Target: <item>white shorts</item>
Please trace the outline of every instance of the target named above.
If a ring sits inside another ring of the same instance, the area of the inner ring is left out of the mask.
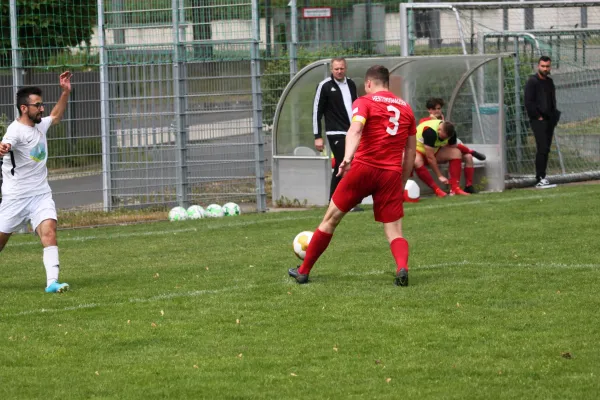
[[[48,219],[52,219],[57,220],[57,215],[55,205],[51,193],[47,193],[31,197],[16,199],[11,199],[3,198],[0,204],[0,232],[5,233],[12,233],[18,231],[23,224],[30,220],[32,227],[35,232],[40,223]]]

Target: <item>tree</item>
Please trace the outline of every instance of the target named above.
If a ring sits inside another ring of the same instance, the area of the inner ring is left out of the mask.
[[[52,57],[67,51],[84,43],[89,44],[97,18],[97,0],[17,0],[18,43],[21,50],[22,63],[23,67],[31,67],[45,64]],[[11,47],[9,1],[3,0],[0,9],[0,67],[6,67],[11,65]]]

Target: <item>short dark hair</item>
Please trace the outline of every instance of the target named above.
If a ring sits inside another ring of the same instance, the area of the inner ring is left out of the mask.
[[[445,121],[440,124],[440,127],[442,127],[444,131],[448,136],[448,138],[452,137],[456,135],[455,125],[448,121]]]
[[[432,97],[433,98],[429,98],[426,103],[426,108],[429,109],[433,109],[438,105],[442,108],[445,104],[444,100],[442,98],[438,98]]]
[[[29,96],[32,95],[42,96],[42,90],[38,87],[23,87],[17,91],[16,97],[16,101],[19,117],[22,113],[20,107],[23,105],[29,105]]]
[[[374,80],[379,81],[385,88],[389,87],[389,70],[385,67],[381,65],[374,65],[368,69],[365,76],[365,80]]]
[[[551,62],[551,58],[548,56],[544,56],[546,55],[542,56],[541,56],[538,61],[538,65],[541,62]]]

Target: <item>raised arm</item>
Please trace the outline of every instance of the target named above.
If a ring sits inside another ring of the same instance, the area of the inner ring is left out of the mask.
[[[50,115],[52,118],[52,124],[54,125],[60,122],[64,115],[71,90],[71,81],[72,73],[68,71],[61,73],[59,79],[59,83],[62,90],[61,96],[52,110]]]

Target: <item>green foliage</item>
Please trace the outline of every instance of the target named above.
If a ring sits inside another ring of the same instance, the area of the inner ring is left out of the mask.
[[[263,74],[261,78],[261,83],[263,95],[263,123],[270,126],[273,122],[274,116],[278,102],[286,86],[290,80],[290,63],[288,54],[284,53],[278,58],[266,60]],[[351,47],[345,47],[338,45],[323,46],[317,50],[313,51],[303,47],[298,48],[297,65],[298,71],[313,62],[323,59],[329,59],[333,57],[341,57],[362,56],[371,54],[372,50],[372,46],[364,41],[355,42]]]
[[[83,43],[89,44],[97,18],[97,0],[45,0],[41,1],[17,0],[18,34],[23,66],[28,67],[43,65],[52,57],[67,52],[72,48],[79,46]],[[11,65],[10,18],[8,1],[2,1],[0,8],[0,67]]]
[[[10,121],[6,114],[2,114],[1,116],[0,114],[0,139],[2,139],[5,134],[9,124],[10,124]]]

